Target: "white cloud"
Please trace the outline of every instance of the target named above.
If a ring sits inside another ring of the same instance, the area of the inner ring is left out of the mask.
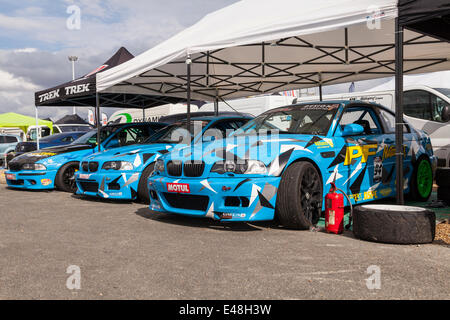
[[[19,77],[15,77],[14,75],[10,73],[0,69],[0,92],[3,91],[10,91],[14,90],[18,91],[37,90],[38,88],[39,87],[34,84],[29,82],[23,78]]]
[[[18,53],[31,53],[39,51],[35,48],[23,48],[21,49],[17,49],[13,50],[13,52]]]
[[[42,0],[38,1],[10,2],[20,9],[0,13],[0,38],[7,42],[3,47],[0,39],[0,47],[9,48],[20,39],[17,48],[0,50],[0,81],[7,79],[4,83],[0,83],[0,112],[14,111],[29,115],[34,115],[34,92],[42,89],[51,87],[71,80],[71,66],[67,58],[70,55],[76,55],[80,58],[76,65],[76,75],[81,76],[91,71],[104,62],[120,47],[124,46],[134,54],[140,54],[194,23],[208,13],[232,3],[237,0],[194,0],[190,1],[168,0],[133,0],[132,2],[120,0],[65,0],[61,2]],[[81,8],[81,30],[67,30],[66,21],[69,16],[66,12],[66,8],[73,3]],[[40,108],[39,116],[50,116],[57,117],[69,112],[72,108]],[[83,115],[87,112],[86,108],[78,108],[79,112]]]

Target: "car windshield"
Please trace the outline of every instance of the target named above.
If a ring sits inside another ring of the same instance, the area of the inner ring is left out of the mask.
[[[248,135],[263,131],[267,132],[283,134],[303,134],[326,135],[328,131],[334,116],[340,104],[309,104],[307,105],[299,105],[279,108],[265,112],[248,123],[240,129],[236,131],[234,135]]]
[[[209,121],[192,120],[191,122],[189,134],[187,128],[187,122],[181,122],[175,123],[160,130],[143,142],[143,144],[160,143],[164,143],[175,144],[180,143],[191,140],[195,135],[200,134],[207,125],[208,125]]]
[[[97,143],[97,132],[96,130],[92,130],[83,135],[74,141],[72,144],[83,145],[87,144],[94,145]],[[113,133],[120,129],[120,127],[114,126],[106,126],[101,129],[101,140],[102,142],[107,138]]]
[[[450,98],[450,89],[446,88],[434,88],[434,89],[442,94],[443,94],[448,97]]]
[[[55,134],[53,135],[47,136],[43,138],[40,139],[40,142],[52,142],[58,139],[59,138],[61,138],[65,135],[59,134]]]

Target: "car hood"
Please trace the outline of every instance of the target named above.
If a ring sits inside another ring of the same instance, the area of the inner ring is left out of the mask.
[[[13,159],[12,162],[20,164],[29,163],[34,163],[40,160],[46,159],[55,156],[72,152],[83,150],[92,149],[92,145],[65,145],[67,146],[62,146],[46,148],[31,152],[26,153],[19,156]]]
[[[169,152],[175,145],[167,144],[156,143],[154,144],[139,144],[116,148],[93,154],[82,160],[93,161],[97,161],[101,163],[108,161],[127,161],[137,163],[137,162],[144,163],[148,160],[156,155],[155,159]],[[141,161],[135,161],[138,156]]]
[[[312,135],[284,134],[275,137],[247,136],[243,137],[229,138],[225,140],[218,140],[213,142],[193,145],[182,148],[171,152],[167,157],[167,161],[172,160],[203,160],[207,165],[211,165],[220,160],[229,159],[257,160],[262,161],[267,167],[276,162],[279,164],[282,162],[287,163],[291,156],[295,153],[296,157],[303,156],[310,158],[314,157],[318,147],[321,151],[335,147],[332,139]]]

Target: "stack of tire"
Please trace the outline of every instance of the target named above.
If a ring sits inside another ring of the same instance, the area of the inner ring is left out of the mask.
[[[436,183],[438,186],[438,200],[441,200],[450,206],[450,168],[439,168],[436,172]]]
[[[369,241],[396,244],[423,244],[433,242],[435,237],[436,217],[434,212],[424,208],[408,206],[392,205],[362,205],[354,208],[353,221],[353,232],[356,238]]]

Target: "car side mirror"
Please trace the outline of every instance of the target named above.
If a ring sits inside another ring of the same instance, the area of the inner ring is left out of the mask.
[[[342,130],[342,136],[348,136],[359,135],[364,133],[364,129],[361,125],[357,124],[347,124],[349,125],[345,125],[345,126]]]
[[[448,105],[447,105],[443,107],[441,113],[441,118],[443,122],[448,122],[450,119],[450,109]]]
[[[215,136],[211,135],[206,135],[208,136],[203,136],[203,137],[202,141],[205,142],[210,142],[215,141]]]
[[[111,149],[115,148],[120,147],[120,143],[119,143],[118,139],[113,139],[109,141],[105,147],[106,148]]]

